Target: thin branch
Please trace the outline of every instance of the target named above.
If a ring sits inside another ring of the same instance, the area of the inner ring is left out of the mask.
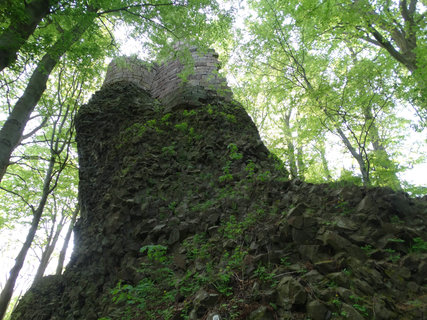
[[[117,45],[114,37],[111,31],[110,30],[104,22],[102,18],[103,17],[98,17],[98,19],[107,31],[111,39],[111,40],[110,44],[118,50],[118,46]],[[107,17],[104,17],[107,21],[111,23],[108,19]]]
[[[171,6],[183,6],[184,8],[184,5],[179,4],[175,4],[172,2],[167,2],[169,3],[151,4],[143,4],[126,6],[124,7],[111,9],[103,11],[98,13],[98,17],[99,16],[109,13],[118,12],[124,11],[130,13],[129,10],[129,9],[146,7],[152,7]]]
[[[14,191],[6,189],[6,188],[0,186],[0,189],[6,192],[18,197],[19,198],[30,208],[33,213],[35,209],[33,205],[32,205],[27,201],[26,201],[24,197],[18,193]]]
[[[6,172],[8,173],[8,175],[17,177],[19,179],[26,184],[27,183],[25,179],[23,178],[18,174],[10,172]]]
[[[22,141],[30,137],[36,133],[39,130],[45,126],[49,118],[49,114],[48,116],[44,117],[41,124],[35,128],[30,132],[29,133],[22,136],[19,143],[20,145]]]
[[[164,25],[160,23],[158,23],[142,15],[126,10],[123,10],[126,12],[132,15],[134,15],[145,20],[150,24],[156,26],[154,27],[159,27],[162,29],[163,29],[173,35],[176,39],[180,40],[180,37],[176,35],[173,31]]]

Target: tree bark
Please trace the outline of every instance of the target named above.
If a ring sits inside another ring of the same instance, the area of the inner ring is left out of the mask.
[[[66,254],[71,237],[74,225],[76,221],[78,213],[79,213],[79,206],[77,206],[74,212],[71,220],[65,237],[63,246],[60,252],[58,263],[56,271],[56,275],[61,275],[62,273]]]
[[[33,210],[33,217],[30,228],[25,241],[16,259],[15,260],[15,264],[11,270],[9,277],[0,295],[0,319],[4,319],[3,318],[7,310],[8,305],[12,296],[15,284],[21,269],[24,263],[27,253],[30,247],[35,235],[46,203],[49,195],[52,191],[50,186],[53,176],[53,170],[55,162],[54,156],[52,157],[49,163],[49,166],[44,180],[43,187],[43,191],[42,196],[39,202],[37,209]]]
[[[17,57],[17,53],[26,41],[33,33],[40,21],[50,13],[51,4],[52,5],[58,2],[58,0],[53,1],[45,0],[34,0],[29,3],[25,3],[25,7],[20,20],[16,22],[12,22],[9,26],[0,36],[0,71],[14,63]]]
[[[9,164],[11,154],[18,144],[22,136],[25,126],[28,121],[30,116],[45,90],[49,76],[61,57],[83,34],[94,20],[95,14],[88,17],[86,16],[70,30],[64,32],[60,38],[49,50],[43,57],[35,69],[23,94],[12,109],[12,111],[0,131],[0,183],[4,175]],[[88,10],[93,14],[97,10]]]

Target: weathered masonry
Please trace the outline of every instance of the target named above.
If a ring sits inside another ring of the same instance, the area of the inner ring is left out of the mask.
[[[134,57],[121,57],[114,60],[109,65],[104,83],[104,85],[124,80],[132,82],[141,88],[149,92],[153,98],[157,99],[169,109],[182,104],[198,105],[204,102],[208,96],[218,96],[223,97],[227,101],[231,100],[231,91],[227,85],[226,80],[218,74],[220,64],[218,60],[218,55],[214,50],[210,49],[204,53],[200,53],[196,47],[191,47],[189,50],[193,61],[190,61],[190,65],[186,66],[177,59],[172,60],[160,65],[146,63]],[[184,82],[180,76],[187,66],[191,72]]]

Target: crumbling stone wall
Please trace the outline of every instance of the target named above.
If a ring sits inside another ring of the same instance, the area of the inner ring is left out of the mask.
[[[152,86],[153,80],[156,73],[155,68],[150,68],[148,64],[145,64],[140,60],[134,57],[120,57],[115,59],[109,64],[106,76],[104,81],[103,88],[107,84],[125,80],[131,82],[135,84],[139,87],[147,91],[150,91]]]
[[[151,94],[153,98],[160,100],[167,107],[172,108],[181,104],[199,105],[209,97],[214,96],[223,97],[226,101],[231,101],[231,91],[227,85],[226,80],[218,74],[220,64],[218,60],[218,55],[215,51],[211,49],[204,53],[200,53],[196,47],[190,47],[190,52],[192,61],[190,66],[186,66],[177,59],[174,59],[160,65],[146,63],[134,57],[121,57],[112,61],[108,68],[106,77],[104,82],[104,86],[119,81],[130,81]],[[183,81],[180,75],[182,74],[186,67],[193,68],[191,74]]]

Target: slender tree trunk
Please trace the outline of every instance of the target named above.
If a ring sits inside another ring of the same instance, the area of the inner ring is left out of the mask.
[[[297,165],[298,175],[301,180],[304,180],[305,166],[303,155],[303,149],[301,145],[300,144],[297,148]]]
[[[362,155],[355,150],[357,149],[354,148],[341,128],[337,128],[337,131],[341,138],[344,144],[352,155],[356,160],[358,162],[360,173],[361,171],[362,177],[362,181],[364,186],[370,185],[370,182],[369,171],[366,165]]]
[[[298,177],[297,165],[295,157],[295,147],[293,141],[292,133],[290,125],[290,119],[292,110],[288,110],[284,116],[283,129],[283,130],[288,151],[288,155],[290,170],[291,178],[294,179]]]
[[[9,164],[10,157],[20,140],[27,122],[30,116],[45,90],[49,76],[61,57],[83,34],[94,20],[95,14],[89,17],[85,17],[70,30],[63,33],[60,39],[52,46],[39,63],[34,71],[24,92],[13,108],[13,109],[0,131],[0,183]],[[92,9],[91,13],[95,13]]]
[[[28,251],[34,238],[48,197],[52,190],[50,186],[53,176],[53,170],[55,162],[54,156],[52,157],[49,163],[49,165],[44,181],[43,186],[43,190],[41,198],[38,205],[37,209],[33,210],[33,217],[30,228],[25,241],[16,259],[15,260],[15,264],[11,270],[9,277],[0,295],[0,319],[4,319],[3,318],[7,310],[8,305],[12,296],[15,284],[26,257]]]
[[[33,33],[40,21],[50,13],[50,7],[59,1],[57,0],[34,0],[28,3],[24,2],[25,6],[20,20],[16,22],[12,21],[8,28],[0,34],[0,71],[9,66],[17,59],[17,53],[26,41]]]
[[[53,229],[55,227],[53,226],[51,231],[49,235],[47,243],[41,257],[39,266],[37,270],[36,274],[34,277],[33,283],[37,281],[41,278],[42,278],[45,272],[50,260],[52,254],[54,250],[65,222],[65,217],[63,216],[57,226],[56,231],[55,233]]]
[[[324,140],[322,139],[318,139],[317,142],[317,148],[316,148],[319,152],[321,159],[322,166],[324,175],[328,181],[332,180],[332,177],[329,169],[328,164],[325,153],[325,147]]]
[[[377,159],[377,163],[374,163],[373,166],[379,166],[385,169],[388,173],[386,178],[384,178],[386,183],[392,188],[396,190],[400,190],[401,188],[400,181],[396,174],[396,168],[393,162],[390,158],[382,142],[380,137],[378,128],[375,123],[370,106],[369,106],[364,109],[365,124],[366,123],[370,124],[370,128],[369,133],[371,139],[374,152]]]
[[[298,175],[301,180],[305,180],[305,173],[306,171],[304,159],[304,155],[300,132],[301,132],[301,128],[298,120],[296,125],[297,129],[297,163]],[[299,112],[297,112],[297,119],[299,119]]]
[[[72,231],[76,221],[79,211],[79,206],[77,206],[74,212],[69,225],[64,241],[64,243],[59,256],[58,263],[56,271],[56,275],[58,275],[62,274],[65,259],[70,239],[71,239]]]

